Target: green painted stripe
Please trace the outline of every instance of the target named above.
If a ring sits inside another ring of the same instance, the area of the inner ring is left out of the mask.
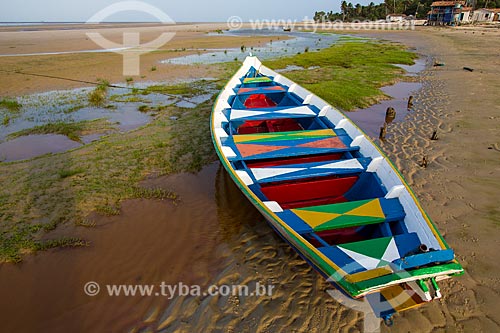
[[[273,82],[273,80],[271,78],[263,76],[264,77],[246,78],[244,79],[244,83],[260,83]]]
[[[362,291],[370,290],[378,286],[387,284],[394,281],[403,279],[408,278],[417,278],[418,276],[433,275],[438,275],[443,272],[450,271],[464,271],[461,265],[457,263],[450,263],[446,264],[418,269],[414,270],[406,271],[383,276],[368,280],[356,283],[357,287]]]
[[[373,217],[358,216],[344,215],[346,216],[341,216],[326,222],[314,228],[316,232],[328,230],[345,228],[359,226],[385,222],[385,218]]]

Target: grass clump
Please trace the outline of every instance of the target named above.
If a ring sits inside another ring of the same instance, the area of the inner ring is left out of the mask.
[[[106,216],[115,216],[120,215],[120,210],[118,207],[107,204],[103,204],[105,205],[97,205],[95,208],[95,210],[98,214]]]
[[[32,249],[36,252],[36,251],[49,250],[47,249],[57,248],[80,247],[88,246],[88,242],[79,238],[71,238],[65,237],[60,239],[48,240],[37,242],[34,245]]]
[[[115,129],[114,125],[106,119],[97,119],[95,120],[91,120],[69,123],[60,121],[54,123],[50,123],[26,129],[13,133],[8,136],[10,139],[22,136],[37,134],[54,134],[65,135],[71,140],[78,142],[81,142],[81,136],[96,133],[108,131]]]
[[[139,97],[136,94],[132,93],[133,94],[115,95],[111,96],[110,99],[111,101],[121,103],[148,103],[149,101]]]
[[[3,108],[7,110],[12,113],[16,113],[19,112],[22,106],[17,100],[8,98],[2,98],[4,99],[0,99],[0,108]]]
[[[80,174],[84,172],[84,170],[80,168],[81,169],[68,169],[60,170],[59,169],[58,174],[61,179],[63,179],[74,176],[75,175]]]
[[[174,201],[178,199],[178,195],[176,193],[160,188],[151,188],[135,187],[131,187],[131,193],[130,197],[133,198],[151,199],[162,200],[172,200]]]
[[[143,112],[144,112],[144,113],[149,111],[150,109],[151,108],[147,105],[141,105],[138,107],[138,111]]]
[[[393,44],[362,41],[354,41],[349,43],[337,44],[317,52],[308,52],[290,57],[265,62],[266,66],[275,69],[285,68],[290,65],[306,68],[315,66],[320,68],[313,70],[300,70],[287,73],[288,77],[324,99],[333,105],[346,110],[366,107],[385,97],[379,88],[395,81],[404,71],[393,64],[413,64],[416,55],[408,51],[402,46]]]
[[[107,98],[107,94],[110,83],[108,81],[100,79],[101,80],[98,80],[99,83],[93,91],[89,93],[88,98],[89,103],[93,106],[97,107],[102,106],[105,104]]]

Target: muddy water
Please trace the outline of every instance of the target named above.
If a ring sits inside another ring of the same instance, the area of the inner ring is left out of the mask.
[[[0,161],[8,162],[10,161],[21,160],[50,153],[56,153],[66,151],[80,146],[79,143],[71,140],[65,136],[61,135],[30,135],[28,136],[20,137],[6,142],[0,143]]]

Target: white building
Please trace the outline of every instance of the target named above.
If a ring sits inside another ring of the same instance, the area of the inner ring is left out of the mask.
[[[460,22],[463,23],[470,23],[472,20],[472,14],[473,12],[472,7],[462,7],[462,10],[460,16]]]
[[[492,9],[484,8],[480,8],[482,9],[477,9],[473,11],[472,17],[472,21],[475,22],[492,22],[495,16],[495,11]]]
[[[404,14],[390,14],[386,16],[386,21],[389,22],[401,22],[405,20],[406,19],[406,15]]]

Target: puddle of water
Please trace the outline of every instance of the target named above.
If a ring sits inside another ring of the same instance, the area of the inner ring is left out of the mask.
[[[43,155],[49,153],[57,153],[62,152],[79,147],[81,144],[77,142],[73,141],[62,135],[57,135],[50,134],[46,135],[31,135],[19,137],[6,142],[0,143],[0,161],[8,162],[12,161],[28,159],[37,156]]]
[[[142,103],[117,103],[117,109],[108,109],[87,107],[75,112],[71,115],[71,121],[80,121],[91,120],[99,118],[107,118],[110,122],[118,124],[118,128],[123,131],[129,131],[149,123],[151,117],[147,114],[138,111],[138,107]]]
[[[277,69],[276,72],[281,73],[289,72],[292,71],[301,70],[305,70],[305,68],[300,66],[292,65],[288,65],[286,68],[282,69]],[[310,70],[315,69],[313,68],[307,68]]]
[[[301,32],[287,32],[272,30],[240,30],[236,31],[226,32],[222,35],[241,37],[262,36],[262,42],[266,44],[260,47],[248,48],[244,51],[238,48],[223,50],[218,49],[214,50],[207,50],[212,52],[190,55],[161,61],[162,63],[186,65],[197,64],[209,64],[233,61],[243,61],[249,53],[257,56],[262,60],[281,57],[288,55],[292,56],[300,52],[304,52],[307,47],[310,52],[326,48],[338,41],[341,35],[329,34],[321,34]],[[285,35],[293,38],[286,40],[276,40],[280,37]]]
[[[395,66],[399,67],[403,69],[407,72],[406,76],[417,76],[421,71],[425,70],[428,65],[428,59],[424,57],[422,57],[415,60],[415,64],[411,65],[396,64]]]
[[[206,102],[210,100],[212,98],[213,94],[212,92],[211,94],[207,94],[195,96],[191,98],[188,100],[183,100],[177,103],[176,102],[176,106],[184,108],[194,108],[201,104]]]

